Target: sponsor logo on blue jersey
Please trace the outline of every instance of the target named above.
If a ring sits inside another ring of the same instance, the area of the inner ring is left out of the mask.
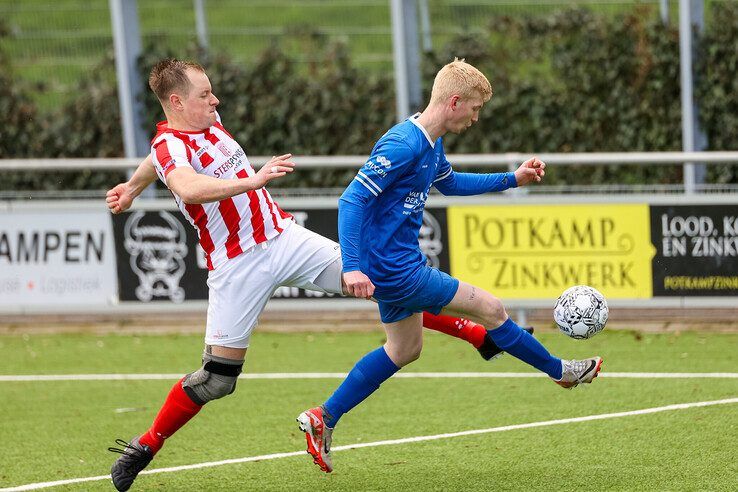
[[[377,159],[376,159],[379,164],[388,169],[391,167],[391,161],[390,161],[386,158],[383,156],[378,156]]]
[[[412,191],[408,193],[404,200],[403,205],[403,215],[410,215],[411,213],[415,213],[422,212],[424,208],[425,203],[427,199],[429,190],[425,191],[427,192]]]
[[[365,165],[368,170],[372,171],[382,178],[387,175],[387,170],[391,168],[391,161],[383,156],[377,156],[376,159],[376,163],[370,159],[366,163]]]

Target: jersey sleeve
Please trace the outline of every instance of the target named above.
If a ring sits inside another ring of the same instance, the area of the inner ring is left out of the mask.
[[[166,177],[170,172],[179,167],[187,167],[191,168],[192,153],[189,147],[180,139],[167,135],[154,143],[152,147],[152,160],[157,173],[162,181],[166,184]]]
[[[338,205],[338,226],[339,242],[341,251],[343,272],[355,271],[360,269],[359,262],[359,256],[361,237],[361,228],[363,220],[364,209],[371,195],[367,196],[367,193],[361,189],[361,185],[355,180],[349,184],[349,186],[339,200]]]
[[[490,192],[496,192],[503,191],[509,188],[517,187],[517,183],[514,172],[496,173],[461,173],[455,172],[445,156],[445,152],[441,148],[441,155],[438,168],[438,172],[433,184],[441,193],[448,196],[452,195],[461,196],[475,195]]]
[[[497,173],[458,173],[453,171],[442,179],[434,183],[434,186],[443,194],[447,196],[462,196],[475,195],[490,192],[497,192],[516,187],[517,183],[513,172]]]

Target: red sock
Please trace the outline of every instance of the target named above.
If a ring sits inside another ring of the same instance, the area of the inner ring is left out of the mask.
[[[443,315],[434,315],[427,312],[423,312],[423,326],[427,328],[447,334],[464,340],[472,344],[475,348],[479,348],[483,343],[486,336],[486,331],[485,327],[472,321],[466,319]]]
[[[202,407],[193,402],[191,398],[186,394],[182,387],[183,377],[172,388],[149,430],[139,438],[139,443],[149,446],[154,454],[158,452],[164,444],[164,440],[172,435],[198,413]]]

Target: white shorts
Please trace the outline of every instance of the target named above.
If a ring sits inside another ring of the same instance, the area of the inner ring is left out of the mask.
[[[248,348],[251,335],[266,304],[276,289],[281,286],[288,286],[323,292],[341,294],[340,268],[334,286],[323,288],[312,283],[327,267],[340,258],[340,250],[338,244],[293,222],[289,227],[276,237],[258,245],[230,260],[217,269],[209,272],[207,283],[209,288],[209,300],[205,344],[239,348]]]

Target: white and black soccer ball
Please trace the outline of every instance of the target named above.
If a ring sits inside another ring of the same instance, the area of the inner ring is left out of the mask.
[[[554,308],[554,319],[560,330],[569,337],[576,339],[587,339],[592,337],[603,330],[608,319],[609,311],[605,298],[600,292],[592,287],[584,285],[577,285],[569,288],[560,295]]]

